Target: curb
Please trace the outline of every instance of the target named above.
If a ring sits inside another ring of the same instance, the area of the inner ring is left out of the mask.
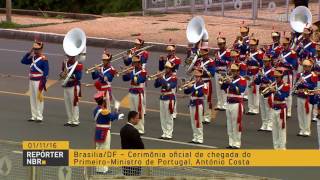
[[[46,42],[62,44],[65,35],[63,34],[51,33],[32,31],[19,30],[11,29],[6,29],[0,28],[0,38],[13,39],[31,40],[33,41],[35,37],[39,37],[42,41]],[[91,37],[87,37],[87,46],[101,47],[106,48],[114,48],[129,49],[133,47],[134,43],[133,41],[129,40],[120,40],[107,38]],[[145,42],[145,46],[151,45],[155,45],[148,50],[157,51],[164,51],[167,45],[167,44],[163,43],[151,42]],[[179,53],[185,53],[188,46],[184,45],[176,45],[176,52]]]
[[[104,17],[100,15],[87,14],[75,13],[60,12],[50,11],[26,10],[22,9],[12,9],[12,13],[15,14],[22,15],[39,16],[39,15],[42,16],[45,14],[49,16],[50,17],[55,17],[59,15],[65,17],[63,18],[68,18],[82,20],[89,20]],[[0,13],[6,13],[6,9],[4,8],[0,8]]]

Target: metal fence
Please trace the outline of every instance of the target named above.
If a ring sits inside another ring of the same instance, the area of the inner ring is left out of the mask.
[[[61,167],[47,166],[27,167],[23,166],[22,151],[21,143],[0,140],[0,180],[83,180],[114,179],[125,179],[122,168],[120,167],[110,167],[108,173],[101,175],[96,173],[96,167]],[[210,169],[204,169],[189,167],[142,167],[141,170],[138,170],[140,175],[139,178],[144,179],[155,177],[173,177],[183,177],[184,179],[188,179],[188,177],[200,177],[212,179],[239,180],[257,180],[263,178],[260,177],[217,171]],[[128,169],[127,174],[135,174],[138,172],[133,169]],[[268,179],[267,177],[262,179]]]
[[[182,12],[193,13],[217,16],[230,17],[236,18],[257,20],[258,19],[271,20],[276,21],[287,22],[291,11],[295,7],[291,0],[142,0],[142,8],[144,14],[153,13],[159,13]],[[320,19],[320,0],[309,0],[309,7],[314,15],[315,19]]]

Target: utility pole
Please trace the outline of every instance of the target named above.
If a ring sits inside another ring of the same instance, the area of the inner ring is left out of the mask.
[[[12,15],[12,0],[6,0],[6,21],[8,22],[12,22],[12,17],[11,19]]]

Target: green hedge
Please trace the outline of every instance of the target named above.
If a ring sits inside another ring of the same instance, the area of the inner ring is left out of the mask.
[[[108,13],[125,12],[141,10],[141,0],[12,0],[13,8],[18,9],[30,9],[37,10],[42,9],[40,10],[57,11],[65,12],[88,13],[97,14]],[[0,7],[5,7],[5,0],[0,0]]]

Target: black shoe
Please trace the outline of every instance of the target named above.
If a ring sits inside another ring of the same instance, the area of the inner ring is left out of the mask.
[[[65,123],[64,126],[70,126],[73,125],[69,123]]]
[[[75,127],[79,126],[79,124],[70,124],[71,127]]]
[[[171,140],[173,138],[164,137],[163,140]]]
[[[204,121],[203,120],[202,124],[210,124],[210,122]]]
[[[196,142],[194,141],[191,141],[189,142],[188,143],[196,144]]]
[[[305,136],[302,134],[298,133],[297,136]]]
[[[257,115],[257,113],[249,112],[245,113],[248,115]]]
[[[267,130],[261,129],[256,130],[259,131],[265,131]]]
[[[31,118],[26,121],[31,122],[35,122],[37,120],[33,119],[31,119]]]
[[[194,144],[202,144],[204,143],[198,142],[194,142]]]
[[[159,137],[159,139],[164,139],[166,137]]]
[[[229,145],[229,146],[226,147],[226,149],[232,149],[233,147]]]
[[[232,149],[241,149],[239,147],[233,146]]]

